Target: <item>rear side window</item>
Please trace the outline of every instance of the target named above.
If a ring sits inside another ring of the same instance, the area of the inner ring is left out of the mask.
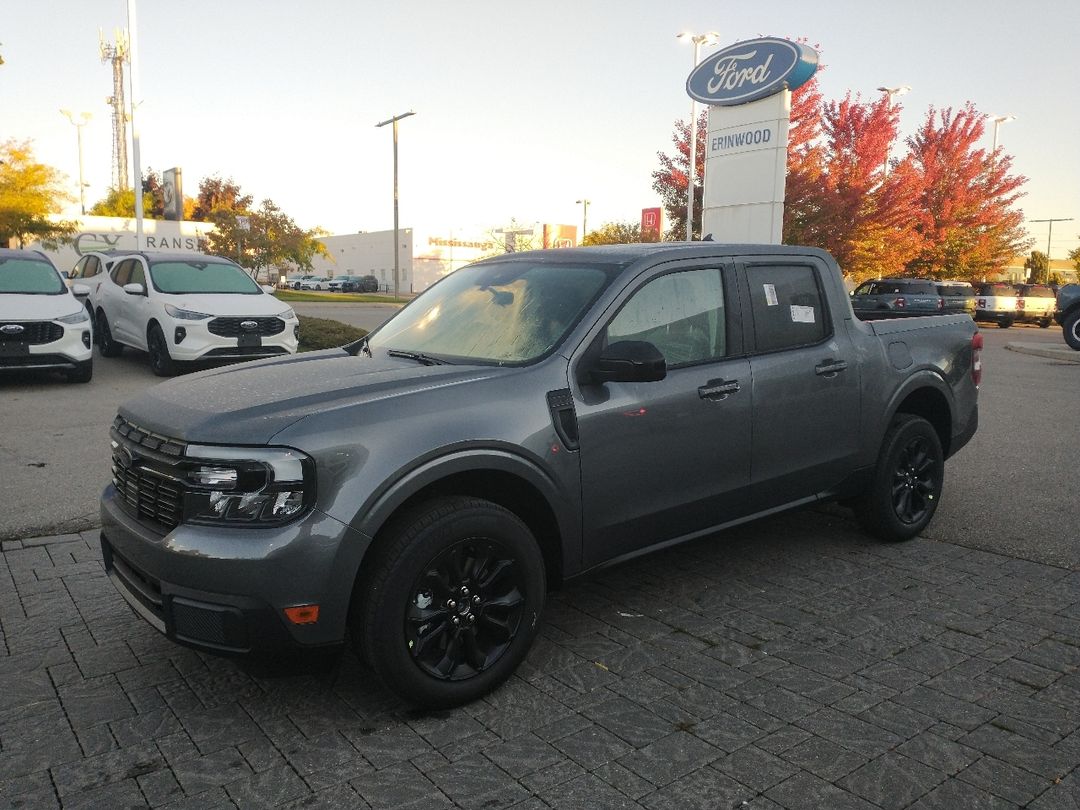
[[[829,334],[826,322],[827,312],[815,269],[809,265],[748,265],[747,274],[750,288],[756,348],[760,353],[819,343]]]
[[[1016,290],[1008,284],[998,283],[981,284],[977,289],[977,295],[996,297],[1010,297],[1016,295]]]
[[[1049,287],[1041,286],[1034,286],[1026,289],[1023,293],[1024,297],[1047,298],[1054,298],[1055,296],[1053,292]]]

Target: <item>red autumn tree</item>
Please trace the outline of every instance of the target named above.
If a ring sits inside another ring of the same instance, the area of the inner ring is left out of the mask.
[[[803,142],[797,149],[789,151],[789,170],[784,236],[785,242],[818,246],[831,252],[845,272],[856,281],[873,276],[899,273],[918,253],[922,241],[917,229],[919,178],[907,159],[893,161],[887,177],[884,166],[897,133],[899,110],[884,98],[865,103],[849,94],[841,101],[824,104],[821,119],[821,138]]]
[[[1009,174],[1013,160],[1000,149],[994,154],[976,146],[984,134],[987,115],[977,112],[970,102],[954,114],[951,107],[938,111],[931,107],[919,131],[907,140],[914,169],[919,175],[921,188],[919,228],[925,247],[908,263],[909,271],[919,274],[977,279],[1003,268],[1012,257],[1025,252],[1031,246],[1022,229],[1023,213],[1015,207],[1023,193],[1019,190],[1027,178]]]
[[[677,120],[672,139],[675,149],[674,155],[669,156],[662,152],[656,153],[662,168],[652,173],[653,189],[659,196],[664,207],[669,227],[664,236],[666,240],[685,240],[688,196],[687,178],[689,173],[689,128],[686,121]],[[697,125],[697,141],[695,175],[694,226],[693,233],[695,240],[701,237],[700,228],[703,199],[703,186],[708,113],[707,109],[699,115]]]

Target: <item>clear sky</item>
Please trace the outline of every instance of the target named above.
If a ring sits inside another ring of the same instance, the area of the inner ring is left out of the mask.
[[[590,199],[589,227],[613,220],[637,221],[641,208],[658,204],[650,185],[658,150],[670,152],[673,122],[690,114],[684,84],[691,67],[691,48],[674,38],[679,31],[717,31],[722,45],[762,35],[806,37],[821,49],[825,98],[840,98],[847,90],[871,97],[879,85],[912,85],[902,102],[902,136],[913,133],[930,107],[959,107],[970,99],[981,112],[1018,117],[999,129],[999,143],[1015,158],[1015,171],[1029,178],[1022,206],[1027,218],[1076,217],[1053,226],[1053,258],[1080,244],[1080,47],[1080,3],[1075,0],[954,0],[771,2],[553,0],[547,3],[336,0],[138,0],[138,114],[143,168],[182,167],[188,196],[207,175],[231,177],[258,200],[269,196],[301,225],[338,233],[392,228],[392,148],[390,128],[376,129],[375,123],[411,109],[416,115],[400,123],[400,224],[432,233],[471,226],[533,221],[581,223],[580,198]],[[88,205],[104,196],[111,175],[110,70],[99,59],[98,33],[127,25],[127,0],[4,0],[0,35],[0,138],[32,139],[37,157],[67,173],[73,194],[77,191],[78,165],[75,128],[58,112],[61,107],[94,113],[83,134]],[[1031,224],[1037,249],[1046,250],[1047,225]]]

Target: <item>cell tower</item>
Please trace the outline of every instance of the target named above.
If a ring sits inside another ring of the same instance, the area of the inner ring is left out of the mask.
[[[126,111],[124,83],[124,64],[129,60],[129,42],[127,32],[120,29],[114,30],[114,44],[108,43],[99,28],[99,39],[101,59],[102,63],[111,63],[113,78],[113,94],[105,100],[112,108],[113,139],[112,154],[112,186],[120,190],[130,189],[127,153],[127,127],[128,117]]]

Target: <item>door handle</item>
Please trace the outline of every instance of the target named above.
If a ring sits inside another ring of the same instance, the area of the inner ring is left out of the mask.
[[[698,388],[699,396],[703,399],[724,400],[730,395],[740,391],[740,386],[738,381],[727,381],[720,380],[716,381],[711,381],[705,385]]]
[[[814,368],[817,375],[828,377],[834,377],[840,372],[846,369],[848,364],[844,361],[825,360]]]

